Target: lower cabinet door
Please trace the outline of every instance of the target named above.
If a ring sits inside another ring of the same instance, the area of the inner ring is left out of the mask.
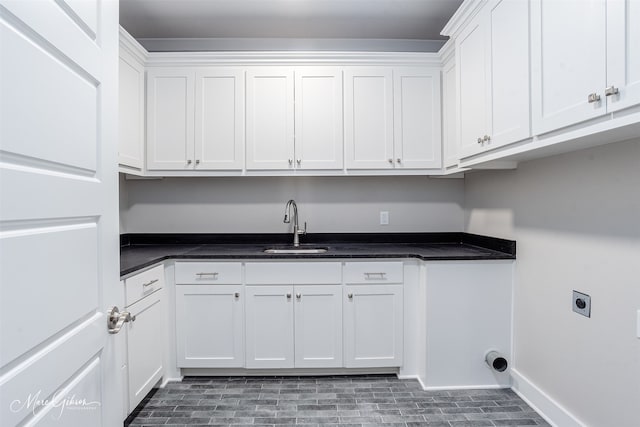
[[[342,353],[342,285],[309,285],[307,286],[298,286],[294,287],[295,297],[294,309],[295,319],[295,368],[317,368],[342,367],[343,360]]]
[[[343,287],[343,295],[345,366],[349,368],[370,367],[398,367],[403,365],[403,289],[402,285],[354,285]]]
[[[221,368],[244,367],[244,340],[243,287],[239,285],[176,285],[176,317],[177,363],[180,368]]]
[[[136,319],[127,323],[127,344],[129,396],[129,408],[131,412],[140,403],[145,396],[161,378],[163,374],[163,358],[164,336],[165,332],[163,311],[163,290],[161,289],[126,308]]]
[[[294,368],[294,361],[293,286],[246,286],[246,368]]]

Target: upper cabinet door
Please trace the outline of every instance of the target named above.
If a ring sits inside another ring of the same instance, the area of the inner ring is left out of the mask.
[[[396,168],[440,168],[442,164],[441,113],[440,92],[440,69],[434,69],[413,67],[394,69],[394,159]]]
[[[606,3],[601,0],[532,0],[531,14],[532,54],[532,101],[533,133],[537,135],[541,134],[602,115],[607,111],[603,86],[606,81]]]
[[[345,113],[345,131],[347,158],[346,156],[347,168],[356,169],[387,169],[393,167],[393,84],[391,68],[360,67],[345,68],[345,93],[344,97]]]
[[[607,2],[607,79],[605,92],[608,112],[620,110],[640,103],[640,3],[636,0],[616,0]]]
[[[192,169],[194,160],[193,146],[194,124],[194,71],[184,68],[164,68],[147,70],[147,170],[177,170]]]
[[[491,103],[488,107],[490,114],[489,118],[490,122],[488,133],[490,139],[484,143],[485,149],[495,148],[511,143],[523,140],[531,136],[530,121],[530,84],[529,71],[530,67],[529,30],[529,2],[525,0],[495,0],[488,6],[487,18],[490,58],[487,62],[490,67]]]
[[[244,71],[239,69],[220,67],[212,67],[196,70],[195,96],[195,169],[240,170],[244,167],[243,153],[244,143]]]
[[[118,152],[120,165],[142,171],[143,167],[144,139],[144,66],[130,54],[121,48],[119,62],[119,139]]]
[[[342,69],[333,67],[300,67],[295,69],[295,168],[300,169],[343,169],[343,130]]]
[[[477,17],[465,28],[456,41],[456,65],[458,76],[458,122],[461,153],[462,157],[476,153],[481,150],[482,138],[488,134],[488,122],[490,91],[487,60],[488,39],[486,25],[482,25],[481,16]]]
[[[247,73],[246,114],[246,163],[247,169],[293,169],[294,157],[294,75],[293,68],[267,67],[250,68]]]

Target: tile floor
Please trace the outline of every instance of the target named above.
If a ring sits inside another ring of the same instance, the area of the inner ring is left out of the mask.
[[[427,426],[451,427],[472,426],[550,426],[511,390],[473,390],[423,391],[416,380],[400,380],[394,375],[365,375],[361,376],[300,377],[186,377],[181,383],[171,383],[145,400],[129,420],[131,426],[190,426],[199,425],[230,426],[249,425],[254,427],[263,426],[304,425],[309,426]]]

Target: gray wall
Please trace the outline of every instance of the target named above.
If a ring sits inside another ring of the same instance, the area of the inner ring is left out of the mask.
[[[286,201],[292,198],[298,203],[300,222],[308,221],[308,232],[349,232],[462,231],[464,226],[464,182],[460,179],[437,179],[407,176],[403,177],[246,177],[224,178],[168,178],[160,180],[128,180],[121,183],[121,232],[154,233],[213,233],[290,232],[290,225],[282,223]],[[390,213],[390,225],[379,226],[379,213],[382,209]]]
[[[518,170],[469,173],[465,180],[466,227],[469,232],[498,236],[517,240],[518,254],[515,289],[515,361],[514,368],[586,424],[594,426],[637,426],[637,406],[640,401],[640,340],[636,336],[637,311],[640,307],[640,139],[519,164]],[[586,318],[571,312],[571,295],[573,288],[590,294],[592,299],[592,317]]]

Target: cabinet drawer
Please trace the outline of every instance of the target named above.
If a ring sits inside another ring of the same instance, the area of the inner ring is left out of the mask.
[[[250,285],[289,284],[303,285],[304,284],[341,284],[341,263],[335,262],[270,262],[268,263],[247,263],[245,268],[246,280],[246,284]]]
[[[403,262],[347,262],[344,268],[344,282],[347,284],[372,284],[379,283],[383,284],[394,283],[403,283]]]
[[[175,278],[176,284],[241,284],[241,263],[213,262],[176,262],[175,267]]]
[[[164,287],[164,265],[160,265],[128,278],[125,281],[125,302],[126,306],[129,306],[145,296],[150,294],[159,289]]]

